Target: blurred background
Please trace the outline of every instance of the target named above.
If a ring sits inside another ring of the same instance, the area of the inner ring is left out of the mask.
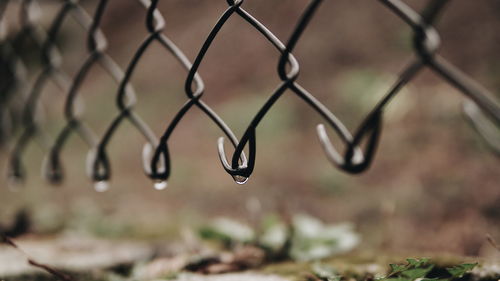
[[[462,116],[461,106],[464,96],[430,71],[426,70],[389,104],[379,149],[372,167],[365,173],[355,176],[338,171],[326,159],[316,135],[316,125],[323,122],[320,116],[289,91],[280,99],[257,130],[258,155],[255,172],[245,186],[236,185],[219,163],[216,144],[222,133],[200,110],[193,108],[181,122],[169,141],[172,160],[172,173],[167,190],[157,192],[142,170],[142,150],[145,140],[129,122],[124,122],[108,146],[113,175],[108,193],[96,193],[84,170],[88,146],[74,135],[65,147],[63,157],[66,179],[61,186],[50,186],[40,175],[41,162],[47,151],[32,141],[23,156],[28,176],[24,185],[15,192],[9,191],[6,173],[8,156],[21,130],[9,138],[2,136],[0,168],[3,172],[0,194],[0,224],[8,226],[22,209],[30,214],[33,232],[47,235],[70,229],[110,238],[164,239],[176,236],[185,225],[199,224],[216,217],[228,217],[249,223],[261,214],[305,213],[330,223],[351,222],[362,236],[360,249],[394,252],[442,252],[463,255],[490,255],[492,250],[485,237],[489,234],[498,241],[500,237],[500,183],[499,158],[492,153]],[[294,52],[301,66],[300,83],[326,105],[353,131],[363,118],[383,95],[412,58],[412,32],[399,18],[377,1],[325,0]],[[254,115],[280,82],[276,69],[280,54],[254,29],[235,14],[228,22],[215,40],[199,70],[206,85],[204,100],[222,117],[238,136],[242,135]],[[443,41],[441,54],[494,93],[500,93],[500,2],[493,0],[470,1],[452,0],[437,26]],[[136,111],[159,137],[186,99],[184,88],[186,72],[170,53],[155,42],[141,60],[131,81],[138,93]],[[193,61],[216,21],[227,7],[226,1],[162,0],[158,6],[166,21],[165,33]],[[120,1],[111,0],[101,26],[109,44],[107,52],[124,70],[146,34],[146,11],[136,0]],[[85,104],[84,120],[100,137],[118,112],[115,103],[117,84],[96,64],[84,82],[80,95]],[[302,0],[273,1],[247,0],[242,6],[269,28],[277,37],[286,42],[308,1]],[[62,68],[73,78],[86,57],[85,32],[70,15],[64,22],[57,44],[62,54]],[[42,128],[53,140],[64,124],[63,107],[66,94],[49,82],[39,98],[43,109]],[[29,70],[29,89],[40,70],[39,49],[29,45],[20,50]],[[60,1],[38,1],[42,10],[37,22],[47,29],[61,5]],[[18,5],[14,3],[7,10],[9,36],[14,36],[18,25]],[[88,0],[80,3],[91,15],[98,1]],[[417,10],[423,8],[425,1],[406,1]],[[22,104],[22,94],[16,94],[17,103]]]

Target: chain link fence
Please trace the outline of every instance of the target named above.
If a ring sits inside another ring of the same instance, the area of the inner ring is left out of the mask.
[[[310,0],[286,42],[282,40],[244,8],[244,0],[227,0],[228,8],[221,14],[192,62],[184,53],[167,35],[165,29],[165,19],[157,8],[159,0],[137,0],[147,13],[145,28],[148,34],[129,61],[125,69],[121,69],[107,50],[106,36],[101,30],[102,17],[108,12],[108,0],[98,0],[92,16],[76,0],[66,0],[58,2],[59,8],[48,29],[44,30],[39,22],[41,1],[35,0],[1,1],[0,6],[0,42],[1,48],[0,91],[0,136],[3,142],[13,142],[13,147],[9,153],[8,177],[16,183],[27,177],[22,158],[27,146],[36,141],[43,147],[47,154],[43,166],[43,174],[52,184],[60,183],[64,178],[64,169],[60,159],[70,136],[75,133],[88,145],[87,172],[98,191],[105,191],[111,178],[111,168],[108,152],[110,141],[123,122],[130,122],[146,141],[142,157],[145,174],[154,181],[156,189],[165,189],[171,170],[171,163],[168,143],[171,136],[188,112],[198,107],[220,130],[221,137],[218,141],[218,151],[222,167],[238,184],[244,184],[252,174],[257,161],[257,129],[278,101],[288,94],[294,94],[314,110],[324,119],[324,124],[317,125],[317,134],[327,157],[334,166],[343,171],[354,174],[365,172],[374,160],[384,121],[384,111],[398,93],[425,68],[432,70],[436,76],[458,89],[467,98],[463,104],[463,112],[474,128],[496,153],[500,153],[500,105],[491,93],[441,56],[439,50],[441,44],[439,32],[433,27],[440,15],[446,11],[449,0],[429,0],[424,10],[419,14],[402,0],[382,0],[378,1],[413,30],[413,58],[384,96],[368,114],[353,133],[349,131],[342,121],[310,92],[298,82],[300,71],[300,63],[293,53],[323,1]],[[223,119],[203,101],[205,85],[198,71],[219,32],[233,16],[241,18],[279,52],[276,58],[278,85],[252,119],[241,138],[237,137]],[[138,96],[131,82],[138,64],[155,41],[163,48],[166,56],[173,56],[186,71],[185,88],[186,101],[167,124],[164,133],[157,136],[134,110]],[[117,114],[109,123],[104,134],[98,135],[83,120],[83,99],[80,95],[83,82],[94,65],[98,65],[117,83],[116,102]],[[60,66],[64,59],[56,44],[64,20],[73,16],[87,35],[87,56],[74,77],[70,77]],[[56,136],[49,136],[40,126],[42,111],[40,104],[44,89],[49,82],[54,82],[65,94],[64,116],[65,124]],[[41,69],[31,82],[28,74],[31,70],[23,60],[18,47],[25,41],[32,41],[38,50]],[[19,5],[18,26],[13,33],[5,16],[12,5]],[[334,145],[327,133],[327,127],[331,128],[341,143],[341,147]],[[235,151],[228,158],[224,145],[227,137]],[[15,110],[22,106],[21,115]]]

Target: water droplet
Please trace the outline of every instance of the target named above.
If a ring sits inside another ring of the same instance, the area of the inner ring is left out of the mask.
[[[160,191],[165,189],[169,186],[168,185],[167,181],[158,181],[154,183],[154,187],[155,189]]]
[[[97,181],[99,182],[95,182],[94,187],[95,191],[100,192],[105,192],[109,190],[109,183],[106,181]]]
[[[359,150],[355,150],[354,156],[353,156],[352,160],[353,164],[359,164],[363,162],[364,160],[364,158],[363,153]]]
[[[249,178],[244,176],[238,175],[233,175],[233,178],[237,184],[242,185],[246,183],[247,183]]]

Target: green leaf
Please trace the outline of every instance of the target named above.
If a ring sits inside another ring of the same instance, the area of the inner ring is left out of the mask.
[[[333,267],[318,263],[313,264],[313,273],[319,278],[326,281],[340,281],[341,277]]]
[[[198,230],[198,234],[202,239],[209,240],[214,240],[225,243],[229,243],[231,242],[231,238],[230,237],[215,230],[211,227],[207,226],[203,227]]]
[[[401,275],[408,278],[412,280],[414,280],[418,278],[424,278],[434,267],[434,265],[429,265],[431,266],[424,267],[420,267],[406,270],[402,272],[401,271]]]
[[[409,265],[415,267],[415,268],[420,267],[429,263],[429,258],[422,258],[416,259],[412,258],[408,258],[407,261]]]
[[[254,240],[255,235],[253,230],[249,226],[228,218],[218,218],[213,223],[208,226],[201,228],[199,231],[200,238],[207,239],[217,240],[224,243],[241,243],[250,242]]]
[[[390,263],[391,270],[390,275],[395,275],[393,274],[399,273],[407,269],[408,267],[408,265],[391,264]]]
[[[447,278],[423,278],[421,279],[419,280],[421,281],[451,281]]]
[[[478,264],[478,263],[469,264],[467,263],[465,264],[463,264],[448,268],[447,269],[448,272],[455,278],[460,278],[468,272],[475,268]]]
[[[425,278],[429,273],[436,266],[432,264],[428,258],[414,259],[416,258],[407,258],[407,264],[403,265],[394,264],[390,264],[391,272],[384,278],[378,278],[377,281],[413,281],[417,280],[422,281],[450,281],[453,279],[462,277],[466,273],[474,268],[478,264],[463,264],[452,267],[447,269],[451,276],[450,278],[444,278],[440,277],[432,278]]]
[[[288,236],[288,230],[285,224],[281,223],[282,224],[276,224],[272,225],[265,229],[259,238],[259,244],[273,251],[277,251],[283,248],[287,240]]]
[[[429,264],[429,259],[425,258],[419,259],[409,258],[407,260],[407,264],[402,265],[396,264],[390,264],[391,272],[386,276],[385,280],[390,280],[392,281],[402,279],[408,281],[412,281],[416,279],[423,278],[434,268],[435,265]]]
[[[386,278],[382,279],[384,281],[414,281],[412,280],[407,278],[401,277],[394,277],[390,278]]]
[[[294,235],[292,239],[292,245],[290,253],[292,259],[301,261],[316,260],[347,252],[353,249],[359,244],[360,238],[358,234],[353,230],[353,226],[349,224],[326,225],[317,219],[306,215],[299,215],[293,217],[293,223]]]

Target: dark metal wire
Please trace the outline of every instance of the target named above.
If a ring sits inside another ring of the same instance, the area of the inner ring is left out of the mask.
[[[200,99],[204,91],[204,84],[201,78],[196,72],[196,67],[193,67],[183,52],[166,36],[163,33],[165,25],[165,21],[157,8],[158,0],[150,1],[140,1],[147,10],[146,24],[149,34],[140,46],[130,63],[125,76],[121,83],[120,89],[118,95],[118,106],[121,111],[120,115],[114,121],[101,141],[97,149],[97,156],[93,163],[93,180],[101,182],[109,180],[110,176],[109,163],[106,156],[105,149],[112,135],[123,119],[128,118],[146,138],[148,142],[144,147],[143,154],[144,169],[147,175],[152,179],[156,181],[155,188],[162,189],[166,187],[166,182],[171,172],[170,158],[167,141],[179,122],[190,109],[195,106],[202,110],[223,132],[226,136],[230,138],[236,147],[236,138],[230,129],[220,117],[207,105]],[[189,99],[175,116],[169,125],[159,141],[145,124],[139,118],[132,110],[134,103],[129,100],[127,105],[124,101],[124,94],[123,89],[129,82],[136,66],[142,56],[151,44],[156,41],[170,53],[189,73],[186,85],[186,93]],[[241,158],[243,162],[247,162],[243,154]],[[157,148],[152,156],[152,152],[155,147]]]
[[[10,135],[8,122],[9,118],[8,106],[7,105],[17,83],[16,66],[16,58],[12,58],[13,49],[10,45],[9,39],[7,37],[7,24],[4,16],[9,2],[0,2],[0,47],[1,45],[0,54],[0,71],[1,77],[0,77],[2,84],[0,84],[0,145],[2,145],[9,133]]]
[[[339,169],[354,174],[366,171],[373,162],[382,130],[384,112],[395,96],[425,68],[429,68],[446,82],[454,86],[469,99],[464,102],[463,110],[467,118],[490,146],[500,154],[500,104],[488,91],[438,54],[441,43],[438,32],[433,25],[444,10],[449,0],[429,0],[427,6],[421,13],[417,13],[401,0],[378,0],[412,28],[415,58],[406,66],[384,96],[367,115],[353,133],[323,104],[298,83],[300,66],[293,52],[323,0],[311,0],[297,23],[286,44],[274,35],[268,28],[242,7],[244,0],[226,0],[228,7],[222,14],[211,30],[192,64],[185,54],[165,34],[165,20],[157,7],[160,0],[137,0],[147,10],[146,23],[147,36],[137,49],[124,72],[120,68],[106,52],[106,39],[99,28],[101,20],[105,13],[108,0],[99,0],[92,20],[76,2],[67,0],[54,21],[42,48],[42,60],[44,67],[33,86],[26,105],[24,123],[25,130],[18,142],[11,163],[14,177],[21,177],[20,155],[27,143],[35,134],[38,128],[35,117],[37,103],[43,86],[47,80],[60,76],[58,57],[54,42],[63,20],[72,9],[88,31],[87,45],[88,56],[69,87],[65,107],[65,116],[67,123],[52,146],[46,162],[45,174],[53,182],[59,182],[63,176],[60,154],[70,135],[75,131],[91,148],[87,162],[89,175],[96,184],[96,189],[100,191],[107,189],[107,182],[111,177],[111,166],[106,150],[118,127],[127,119],[146,139],[142,157],[145,173],[155,182],[155,188],[164,189],[171,172],[171,161],[168,146],[168,140],[188,111],[196,107],[218,126],[224,136],[218,139],[218,154],[224,169],[239,184],[245,183],[252,174],[256,164],[258,126],[277,102],[288,91],[300,98],[323,118],[328,126],[335,132],[343,147],[339,149],[333,145],[323,124],[317,126],[318,137],[328,159]],[[277,74],[281,81],[248,125],[242,137],[238,139],[222,119],[202,99],[206,89],[198,71],[221,30],[232,16],[237,16],[253,27],[278,51]],[[168,124],[162,136],[158,139],[149,127],[134,111],[136,93],[130,81],[138,64],[151,45],[157,42],[187,70],[184,90],[188,99]],[[83,122],[78,111],[77,100],[79,90],[89,71],[96,62],[119,84],[116,101],[119,112],[100,139]],[[224,147],[224,138],[229,139],[234,148],[231,159],[227,159]],[[27,4],[36,0],[22,0]],[[4,7],[0,4],[0,17]],[[244,153],[248,149],[248,158]]]
[[[162,136],[152,159],[151,163],[152,178],[161,182],[168,179],[171,170],[170,159],[167,142],[172,133],[178,124],[188,111],[195,106],[197,107],[215,123],[230,140],[235,148],[238,144],[237,139],[233,132],[219,116],[205,103],[201,99],[205,91],[205,87],[197,72],[205,54],[220,28],[215,27],[209,36],[198,55],[193,64],[187,59],[185,55],[170,42],[169,43],[172,54],[180,61],[184,68],[189,72],[185,84],[185,93],[189,99],[175,116],[168,126],[165,132]],[[247,159],[243,152],[239,158],[244,165],[247,165]],[[160,162],[163,167],[163,172],[158,172]],[[152,2],[156,6],[158,0]],[[219,23],[220,27],[223,24]]]
[[[158,142],[156,137],[149,127],[137,114],[133,112],[133,108],[136,103],[136,95],[130,84],[133,73],[139,61],[152,42],[159,39],[158,34],[164,26],[164,21],[160,14],[153,9],[150,13],[148,8],[148,17],[147,28],[150,33],[139,47],[126,69],[125,73],[116,78],[119,82],[119,87],[116,99],[116,103],[119,110],[119,114],[109,126],[105,133],[90,152],[90,156],[87,161],[91,178],[96,182],[96,189],[104,190],[107,189],[107,182],[111,176],[111,169],[107,154],[106,149],[112,137],[121,123],[125,120],[129,120],[145,138],[150,146],[155,146]],[[139,0],[139,3],[146,8],[151,5],[147,1]]]
[[[43,66],[41,71],[36,77],[34,82],[30,90],[23,112],[23,123],[24,129],[17,141],[11,154],[9,165],[9,176],[15,183],[23,180],[25,176],[24,168],[21,161],[22,155],[30,141],[36,136],[40,136],[43,132],[39,127],[37,116],[40,97],[46,84],[51,80],[64,92],[67,88],[71,81],[66,73],[60,68],[61,60],[61,56],[55,42],[66,18],[78,6],[76,2],[71,0],[66,0],[62,5],[58,12],[45,36],[41,48],[41,55],[40,59]],[[29,11],[34,0],[23,0],[23,5],[26,10],[26,17],[29,18]],[[78,14],[73,16],[80,24],[85,25],[81,20]],[[43,146],[46,146],[47,141],[43,138]]]
[[[0,2],[0,80],[1,84],[0,85],[0,144],[2,146],[12,132],[12,120],[9,103],[16,91],[16,89],[26,77],[22,62],[15,52],[15,48],[11,43],[8,37],[8,29],[6,17],[4,16],[10,1]]]
[[[0,96],[0,141],[7,141],[18,129],[17,122],[19,118],[12,108],[16,106],[26,98],[26,86],[28,79],[28,74],[29,70],[20,54],[18,52],[17,45],[26,43],[26,41],[31,41],[40,48],[42,44],[42,40],[33,15],[37,7],[30,1],[23,1],[20,3],[19,18],[19,30],[14,36],[10,37],[8,23],[6,18],[6,14],[13,1],[3,1],[0,5],[0,43],[1,47],[0,54],[0,69],[1,73]],[[17,99],[14,98],[19,95]]]
[[[500,134],[497,132],[500,127],[500,104],[489,91],[468,76],[459,69],[437,54],[440,44],[440,39],[437,30],[432,26],[438,14],[442,12],[449,0],[438,0],[430,1],[421,16],[400,0],[379,0],[395,13],[409,25],[414,30],[414,49],[420,59],[419,63],[431,69],[439,76],[470,99],[464,102],[463,111],[474,127],[497,154],[500,154]]]
[[[291,53],[314,13],[321,1],[314,1],[309,5],[291,36],[287,45],[285,46],[268,30],[259,22],[240,7],[243,1],[237,2],[227,2],[234,7],[239,15],[253,26],[260,32],[266,36],[281,53],[281,55],[278,66],[278,73],[282,83],[275,91],[256,115],[248,127],[239,143],[238,147],[233,155],[231,164],[226,160],[224,150],[223,139],[219,139],[219,154],[225,170],[234,177],[240,177],[237,179],[242,179],[241,183],[245,182],[253,171],[255,163],[256,149],[256,130],[260,122],[266,115],[279,98],[288,90],[290,90],[297,95],[307,104],[319,113],[335,130],[339,135],[342,141],[352,147],[348,152],[345,161],[339,157],[333,159],[338,167],[348,172],[357,173],[362,171],[367,168],[378,139],[379,131],[380,131],[378,118],[374,118],[373,126],[369,126],[373,131],[368,147],[367,157],[363,157],[356,141],[353,141],[350,133],[341,121],[319,101],[296,82],[299,74],[299,66],[295,59]],[[247,144],[249,144],[250,158],[248,167],[238,167],[237,158]],[[359,163],[352,163],[354,157]],[[290,70],[286,71],[288,65]]]
[[[488,115],[496,125],[500,127],[500,108],[495,100],[491,98],[489,93],[445,60],[435,54],[440,44],[438,33],[432,26],[434,21],[447,2],[446,0],[438,0],[430,1],[422,16],[413,11],[401,1],[397,0],[381,1],[387,5],[413,28],[415,33],[414,40],[415,49],[418,55],[418,59],[412,63],[401,73],[399,78],[386,95],[375,107],[361,124],[353,137],[340,121],[307,91],[295,82],[298,77],[298,70],[287,73],[286,68],[290,56],[300,37],[323,0],[313,0],[305,10],[286,47],[282,52],[278,69],[279,75],[283,83],[275,92],[258,113],[243,136],[233,156],[231,166],[224,157],[223,141],[219,140],[219,154],[226,171],[232,175],[247,178],[252,173],[255,160],[255,131],[260,121],[281,95],[288,89],[294,92],[326,119],[347,147],[344,157],[335,149],[329,138],[323,125],[317,127],[319,138],[329,160],[340,169],[350,173],[359,173],[364,171],[370,166],[375,154],[382,126],[382,116],[385,108],[396,94],[419,73],[424,66],[428,66],[469,97],[475,103],[466,103],[470,106],[475,104]],[[466,111],[478,130],[489,143],[498,146],[499,138],[493,135],[492,125],[486,129],[484,121],[479,119],[476,115]],[[249,167],[238,167],[237,159],[247,143],[249,143],[250,154]],[[234,2],[227,0],[233,10],[244,12],[240,7],[243,1]],[[359,145],[364,138],[368,138],[365,153],[361,152]],[[220,25],[215,27],[220,29]]]
[[[98,143],[98,139],[94,132],[87,126],[79,116],[77,101],[79,91],[85,79],[93,66],[97,63],[118,83],[124,78],[124,74],[122,70],[114,60],[106,53],[107,43],[105,36],[99,28],[109,0],[100,0],[96,8],[93,18],[91,18],[83,8],[79,6],[75,7],[78,9],[81,16],[85,21],[88,28],[87,42],[88,56],[84,61],[73,80],[68,92],[64,111],[67,124],[61,131],[53,145],[48,156],[46,172],[47,177],[51,182],[57,183],[63,180],[63,172],[60,157],[61,151],[74,131],[87,143],[90,148],[94,149]],[[131,85],[127,85],[125,91],[131,100],[136,93]],[[92,175],[92,169],[88,168],[89,175]],[[94,158],[94,153],[89,155]],[[106,165],[109,165],[106,158]]]

